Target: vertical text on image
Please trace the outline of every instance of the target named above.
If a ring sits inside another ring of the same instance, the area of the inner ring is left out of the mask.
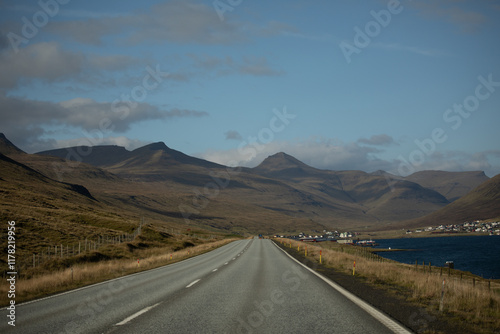
[[[15,221],[8,221],[7,234],[7,263],[8,267],[7,276],[8,287],[7,296],[9,300],[9,304],[7,308],[8,313],[7,318],[9,319],[8,324],[15,327],[16,315],[15,295],[16,291],[16,278],[17,274],[16,267],[16,246]]]

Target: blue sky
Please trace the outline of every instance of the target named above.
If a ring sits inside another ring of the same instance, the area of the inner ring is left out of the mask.
[[[489,177],[500,173],[500,42],[500,4],[492,0],[382,1],[250,1],[246,0],[101,1],[42,0],[38,1],[5,1],[0,1],[0,130],[19,147],[30,153],[66,146],[115,144],[133,149],[152,142],[163,141],[170,147],[188,154],[227,165],[255,166],[268,156],[283,151],[317,168],[337,170],[354,169],[370,172],[382,169],[402,176],[425,168],[455,171],[484,170]]]

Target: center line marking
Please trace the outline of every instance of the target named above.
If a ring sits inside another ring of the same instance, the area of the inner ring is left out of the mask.
[[[160,304],[161,303],[157,303],[157,304],[147,307],[140,311],[128,317],[122,321],[116,324],[116,326],[120,326],[125,324],[129,322],[139,316],[147,312]]]
[[[186,286],[186,288],[190,288],[191,287],[200,281],[202,279],[198,279],[194,281],[190,283],[190,284]]]
[[[216,267],[213,271],[214,272],[218,270]]]

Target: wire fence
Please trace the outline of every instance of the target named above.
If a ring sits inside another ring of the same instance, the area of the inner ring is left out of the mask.
[[[108,245],[113,245],[132,241],[141,234],[144,223],[142,219],[139,225],[132,233],[126,233],[115,235],[99,235],[93,238],[86,238],[75,243],[69,244],[59,244],[48,246],[42,251],[33,252],[32,255],[25,256],[17,258],[17,271],[19,276],[21,276],[22,272],[27,269],[40,267],[49,261],[73,257],[90,253]]]

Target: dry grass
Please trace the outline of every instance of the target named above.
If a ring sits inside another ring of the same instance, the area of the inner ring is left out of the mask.
[[[319,262],[321,249],[322,253],[321,260],[324,265],[352,275],[355,260],[355,275],[373,284],[386,287],[404,294],[408,300],[426,307],[433,312],[438,312],[444,280],[443,312],[447,315],[470,325],[479,333],[488,333],[500,329],[500,280],[487,281],[473,275],[455,270],[451,271],[451,276],[446,269],[441,273],[441,268],[432,267],[430,271],[428,266],[419,266],[403,264],[383,259],[367,250],[354,246],[342,246],[335,243],[324,243],[316,245],[307,243],[307,256]],[[276,239],[286,246],[305,252],[306,243],[285,239]]]
[[[150,249],[139,260],[139,265],[136,259],[124,259],[104,261],[96,263],[89,263],[76,265],[72,267],[28,279],[21,279],[16,282],[16,303],[19,303],[64,291],[95,283],[133,273],[151,269],[183,260],[187,258],[201,254],[222,246],[237,239],[225,239],[188,248],[175,252],[169,247]],[[0,288],[0,306],[4,306],[8,304],[7,293],[8,289],[4,279]]]

